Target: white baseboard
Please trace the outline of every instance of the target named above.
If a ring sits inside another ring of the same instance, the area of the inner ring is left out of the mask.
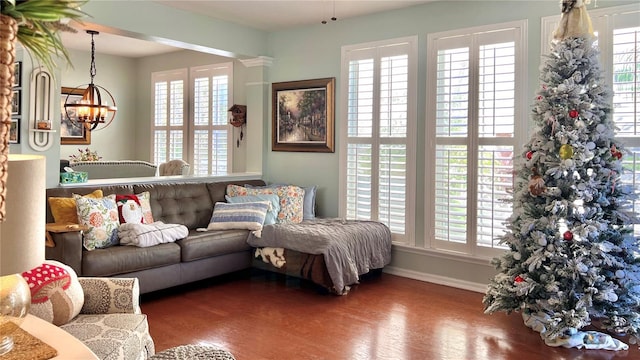
[[[488,284],[476,283],[443,276],[419,272],[400,268],[392,266],[386,266],[383,271],[390,274],[422,281],[438,284],[481,293],[485,293]]]

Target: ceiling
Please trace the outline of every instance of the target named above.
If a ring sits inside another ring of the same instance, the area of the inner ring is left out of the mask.
[[[197,1],[181,0],[155,1],[166,6],[207,16],[213,18],[236,23],[266,31],[277,31],[302,26],[320,24],[323,20],[327,22],[326,26],[330,26],[334,16],[338,21],[354,17],[407,7],[429,2],[434,0],[378,0],[374,1],[364,0],[264,0],[260,1],[250,0],[201,0]],[[109,30],[103,30],[95,38],[96,53],[136,58],[181,50],[181,48],[109,33]],[[62,32],[61,35],[66,48],[72,49],[90,51],[91,37],[82,28],[89,28],[96,29],[89,24],[83,26],[76,26],[81,30],[76,33]]]

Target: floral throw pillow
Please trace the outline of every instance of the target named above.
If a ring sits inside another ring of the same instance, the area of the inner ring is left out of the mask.
[[[143,219],[143,223],[150,224],[154,222],[150,204],[150,193],[147,191],[141,193],[136,195],[138,198],[142,211]]]
[[[86,249],[91,251],[96,249],[109,247],[118,243],[117,229],[119,225],[118,212],[115,200],[116,195],[112,194],[102,198],[92,199],[75,195],[79,224],[89,227],[84,233],[83,240],[83,244]]]
[[[300,187],[292,185],[285,185],[268,188],[248,188],[236,185],[227,185],[227,195],[231,197],[240,196],[246,196],[266,194],[274,194],[278,196],[280,205],[280,210],[276,222],[279,223],[301,223],[303,219],[304,190]]]

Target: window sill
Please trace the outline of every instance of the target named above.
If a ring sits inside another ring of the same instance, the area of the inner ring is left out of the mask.
[[[457,252],[444,250],[423,248],[411,246],[399,243],[394,243],[393,246],[397,249],[403,252],[412,253],[420,255],[426,255],[444,259],[457,261],[466,263],[492,266],[491,261],[493,257],[487,257],[473,256],[468,254]]]

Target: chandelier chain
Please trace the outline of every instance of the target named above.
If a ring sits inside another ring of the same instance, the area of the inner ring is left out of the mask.
[[[94,35],[95,34],[91,33],[91,61],[90,70],[91,84],[95,83],[94,82],[94,78],[96,74],[95,57],[95,48]]]

